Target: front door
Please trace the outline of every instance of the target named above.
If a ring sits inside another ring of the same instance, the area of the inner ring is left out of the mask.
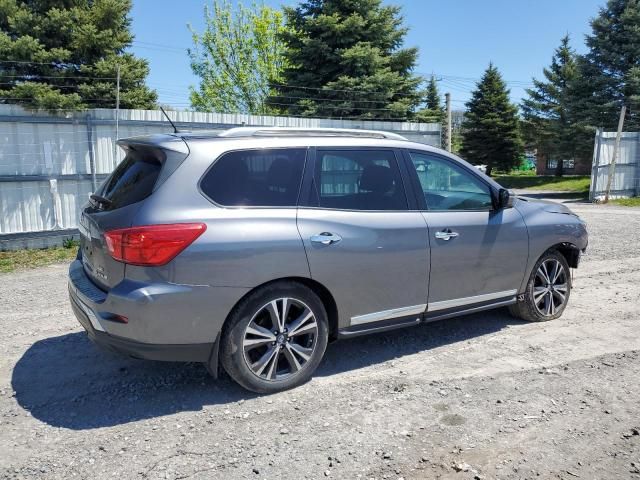
[[[330,290],[338,306],[341,328],[375,328],[390,322],[417,321],[426,309],[429,267],[427,224],[419,211],[410,211],[395,152],[391,149],[319,149],[316,150],[309,204],[298,209],[298,228],[304,244],[312,277]]]
[[[513,299],[523,279],[528,255],[528,233],[521,214],[514,208],[494,209],[490,187],[480,176],[451,160],[439,155],[422,152],[409,152],[409,168],[413,168],[418,178],[426,209],[422,211],[429,229],[431,252],[431,268],[428,305],[429,313],[454,309],[463,309],[467,306]]]

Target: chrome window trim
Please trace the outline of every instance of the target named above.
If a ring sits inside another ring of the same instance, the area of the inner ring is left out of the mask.
[[[350,326],[353,326],[400,317],[415,315],[420,315],[426,311],[427,303],[418,305],[403,307],[356,316],[351,318]]]
[[[515,297],[518,290],[514,289],[510,290],[492,293],[454,299],[428,303],[428,307],[427,311],[429,312],[447,309],[478,303],[509,297]]]

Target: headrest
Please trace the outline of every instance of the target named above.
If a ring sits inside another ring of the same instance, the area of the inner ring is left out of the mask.
[[[215,174],[211,176],[216,178],[220,184],[224,184],[228,185],[231,184],[236,185],[241,184],[247,181],[249,174],[248,168],[245,162],[235,158],[226,158],[214,166]]]
[[[390,168],[386,166],[371,164],[364,167],[359,183],[360,190],[374,192],[380,194],[384,194],[390,191],[393,185],[393,176]]]
[[[288,189],[291,185],[293,169],[289,157],[276,157],[270,165],[267,175],[267,185],[270,187],[274,187],[277,189]]]

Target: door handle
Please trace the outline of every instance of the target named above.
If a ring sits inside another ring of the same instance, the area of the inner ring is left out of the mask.
[[[451,238],[455,238],[459,236],[459,233],[449,230],[451,229],[447,229],[443,231],[438,231],[434,234],[436,239],[445,240],[450,240]]]
[[[311,242],[315,243],[319,243],[323,245],[331,245],[338,242],[343,239],[339,235],[328,232],[323,232],[321,233],[310,237]]]

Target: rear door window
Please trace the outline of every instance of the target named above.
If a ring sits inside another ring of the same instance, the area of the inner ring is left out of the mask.
[[[104,205],[104,210],[113,210],[141,201],[151,194],[162,169],[162,162],[150,153],[129,151],[124,159],[117,167],[101,188],[99,194],[111,202]]]
[[[269,149],[234,151],[225,154],[216,161],[201,180],[200,187],[203,193],[213,201],[221,206],[239,207],[243,206],[268,207],[293,207],[297,205],[297,200],[300,188],[306,155],[306,148],[292,148],[290,149]]]
[[[399,170],[394,152],[390,150],[318,150],[314,180],[314,190],[316,206],[323,208],[330,208],[352,210],[407,210],[407,202]]]

